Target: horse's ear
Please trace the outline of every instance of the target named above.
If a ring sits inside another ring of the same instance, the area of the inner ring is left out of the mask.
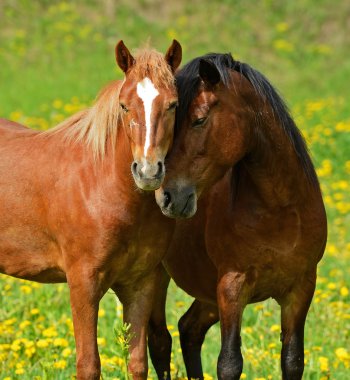
[[[215,65],[209,61],[204,59],[201,59],[199,63],[199,75],[202,80],[207,84],[213,86],[220,82],[221,77],[219,72]]]
[[[125,74],[135,62],[135,60],[126,46],[122,40],[120,40],[116,46],[115,50],[117,65],[122,69]]]
[[[165,55],[165,59],[171,68],[173,73],[174,73],[180,64],[182,59],[182,48],[180,44],[177,40],[174,39],[171,46],[168,49]]]

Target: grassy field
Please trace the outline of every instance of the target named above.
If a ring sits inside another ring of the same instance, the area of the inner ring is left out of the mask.
[[[235,58],[249,63],[263,72],[280,90],[285,97],[300,128],[308,141],[321,183],[329,221],[329,239],[325,255],[320,265],[316,292],[307,321],[305,336],[305,354],[306,366],[304,378],[310,380],[345,379],[350,377],[350,118],[348,79],[350,75],[350,2],[338,0],[336,8],[332,0],[297,0],[293,2],[265,1],[215,1],[203,0],[168,2],[157,0],[50,1],[2,0],[0,4],[0,116],[21,122],[34,128],[46,129],[90,104],[103,84],[122,75],[115,67],[114,46],[120,38],[133,50],[148,41],[163,52],[175,37],[183,44],[184,61],[209,51],[232,52]],[[0,275],[0,380],[29,379],[67,379],[75,376],[75,352],[67,285],[41,285]],[[242,335],[244,363],[244,379],[280,379],[279,309],[275,303],[269,301],[249,306],[244,315]],[[112,293],[108,293],[102,301],[99,316],[99,343],[104,379],[125,379],[125,355],[120,333],[122,325],[122,309]],[[191,298],[171,284],[167,311],[169,327],[173,337],[172,377],[182,379],[185,375],[178,338],[177,321],[191,303]],[[215,378],[217,357],[220,345],[219,327],[215,326],[209,331],[203,350],[203,361],[207,379]],[[155,379],[154,372],[151,367],[149,377]]]

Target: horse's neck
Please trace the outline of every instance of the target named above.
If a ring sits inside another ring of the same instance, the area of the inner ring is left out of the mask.
[[[103,159],[104,161],[101,166],[100,176],[105,182],[106,189],[108,188],[114,193],[116,197],[123,196],[127,195],[132,202],[142,201],[142,192],[137,190],[137,188],[132,176],[131,169],[133,158],[129,141],[124,129],[121,124],[118,129],[116,143],[113,152],[111,149],[107,149],[106,155]]]
[[[294,149],[286,134],[278,124],[276,120],[272,124],[264,125],[263,139],[257,143],[251,153],[243,160],[242,165],[245,181],[249,183],[248,189],[267,207],[282,207],[302,201],[309,191],[309,185],[307,177]]]

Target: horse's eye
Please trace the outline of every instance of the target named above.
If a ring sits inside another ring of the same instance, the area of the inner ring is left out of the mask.
[[[207,117],[201,117],[203,118],[199,118],[195,120],[192,124],[192,128],[193,126],[194,128],[203,126],[207,120]]]
[[[120,106],[124,113],[125,111],[125,113],[129,112],[128,108],[122,103],[120,103]]]
[[[178,102],[176,101],[172,102],[169,104],[169,105],[167,110],[170,111],[175,110],[178,105]]]

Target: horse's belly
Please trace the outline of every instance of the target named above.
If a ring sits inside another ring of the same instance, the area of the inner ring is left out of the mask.
[[[17,228],[13,227],[0,230],[0,272],[14,277],[41,282],[62,282],[66,281],[66,277],[61,265],[59,252],[56,245],[50,240],[46,234],[33,228],[26,226],[22,226]]]

